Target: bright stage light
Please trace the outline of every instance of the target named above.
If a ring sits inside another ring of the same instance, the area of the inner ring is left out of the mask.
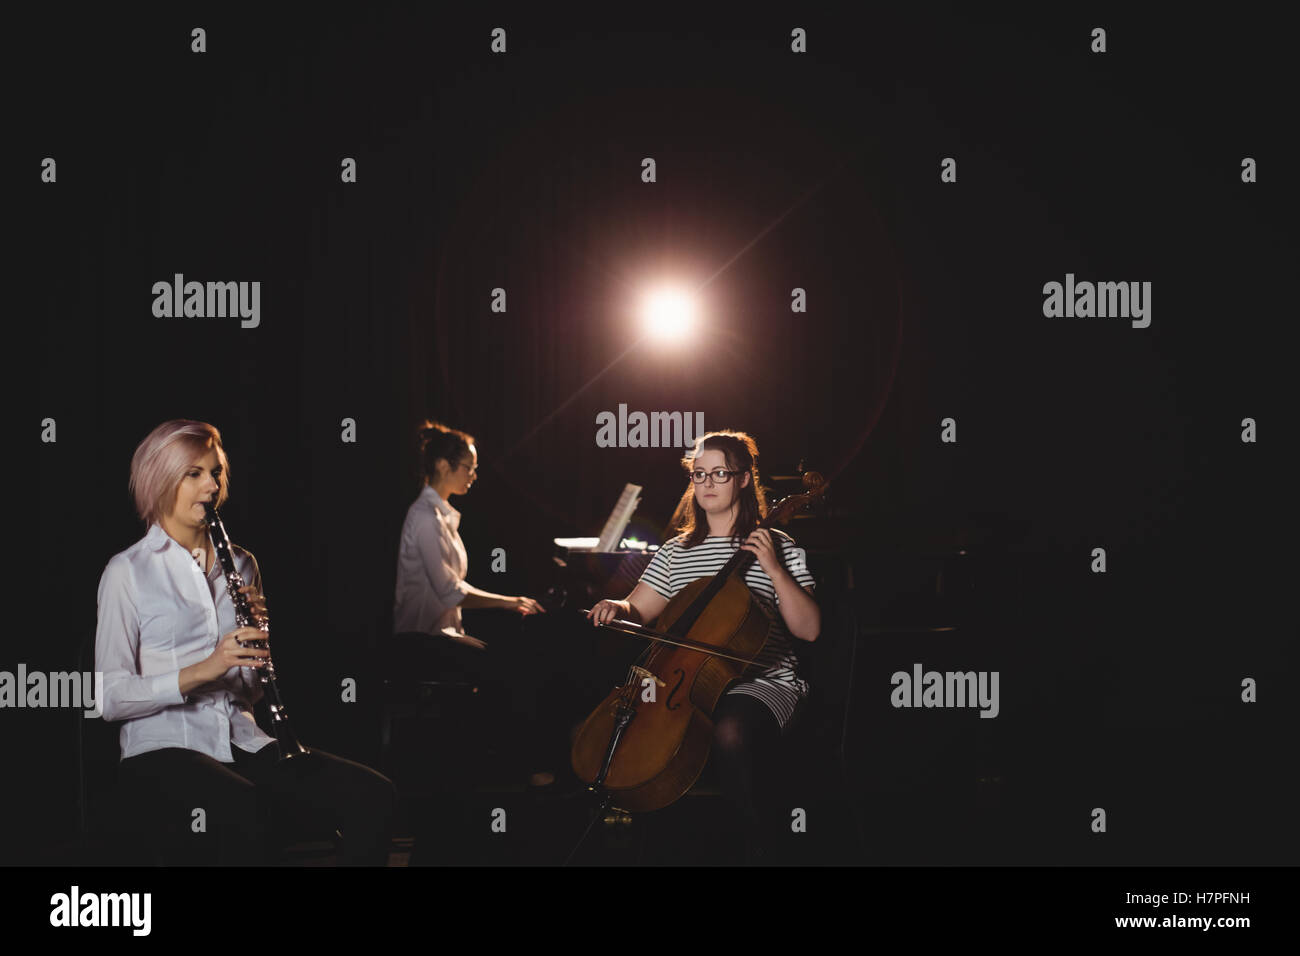
[[[645,330],[650,336],[662,340],[674,340],[684,338],[694,326],[697,308],[694,296],[682,288],[667,287],[652,291],[644,297],[642,309],[642,319]]]

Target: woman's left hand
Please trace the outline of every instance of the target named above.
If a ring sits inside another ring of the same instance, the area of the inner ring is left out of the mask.
[[[740,547],[755,554],[761,567],[770,577],[774,577],[779,569],[783,567],[775,551],[770,532],[766,529],[757,529],[749,535]]]
[[[265,597],[252,585],[248,585],[239,589],[247,598],[250,610],[258,623],[265,623],[267,619],[267,613]]]

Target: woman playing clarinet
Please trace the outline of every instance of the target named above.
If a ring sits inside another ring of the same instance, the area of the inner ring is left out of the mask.
[[[294,759],[295,773],[279,772],[279,743],[256,724],[252,708],[262,691],[258,676],[271,652],[239,643],[267,638],[258,627],[236,627],[236,614],[208,531],[205,503],[220,507],[229,494],[230,466],[217,428],[201,421],[175,420],[160,424],[140,443],[132,457],[129,487],[146,532],[139,541],[110,559],[99,581],[95,668],[104,674],[104,718],[121,722],[119,780],[142,856],[172,862],[250,865],[272,862],[272,824],[291,817],[329,835],[341,832],[340,863],[385,865],[396,796],[391,781],[371,769],[314,748],[308,756]],[[242,590],[259,622],[265,619],[266,606],[258,564],[250,552],[234,546],[235,567],[248,583]]]

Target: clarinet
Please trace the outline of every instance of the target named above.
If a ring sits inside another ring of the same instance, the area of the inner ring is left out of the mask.
[[[246,596],[240,590],[246,583],[235,566],[229,538],[215,506],[210,502],[204,502],[210,536],[225,577],[227,593],[233,602],[237,627],[255,627],[269,635],[269,621],[255,619]],[[279,745],[280,761],[286,761],[310,753],[296,738],[278,690],[274,665],[271,658],[265,658],[266,664],[260,670],[259,678],[270,709],[273,730]],[[269,637],[238,642],[242,648],[269,649]]]

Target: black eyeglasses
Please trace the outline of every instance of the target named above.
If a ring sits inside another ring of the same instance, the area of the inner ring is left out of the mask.
[[[472,464],[471,462],[463,461],[457,464],[457,470],[462,467],[466,467],[468,469],[468,473],[472,476],[477,473],[477,466]]]
[[[733,471],[721,468],[709,472],[699,469],[690,472],[690,476],[693,482],[697,484],[703,483],[708,477],[712,477],[715,483],[720,484],[729,482],[734,475],[739,475],[745,473],[742,471]]]

